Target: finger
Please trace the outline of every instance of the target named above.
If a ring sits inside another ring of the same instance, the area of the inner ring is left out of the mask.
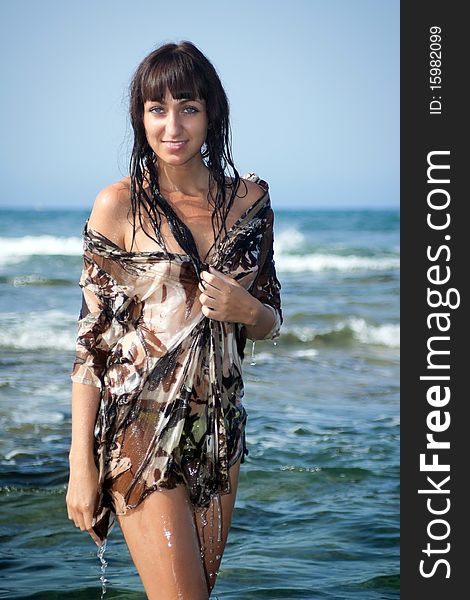
[[[91,526],[88,530],[87,530],[93,540],[96,544],[97,546],[101,546],[103,542],[100,539],[96,534]]]
[[[86,529],[83,517],[82,515],[77,515],[77,516],[74,521],[75,521],[75,526],[81,530],[81,531],[85,531]]]
[[[199,296],[199,301],[201,304],[205,304],[207,306],[211,306],[213,309],[214,303],[215,302],[217,302],[218,294],[217,290],[211,291],[206,290],[206,291],[201,293]]]
[[[204,304],[201,308],[202,313],[207,317],[214,319],[216,319],[216,314],[214,310],[207,306],[204,306]]]
[[[93,511],[87,506],[77,515],[78,519],[77,518],[81,531],[88,531],[91,526],[93,515]]]
[[[226,275],[211,265],[209,265],[209,272],[223,278],[224,277],[226,277]]]
[[[216,275],[212,275],[206,271],[202,271],[201,277],[206,288],[206,290],[208,286],[216,289],[221,290],[222,287],[224,282],[219,278],[218,279]]]
[[[231,292],[236,288],[242,288],[243,286],[233,277],[220,272],[213,269],[211,273],[208,274],[208,281],[210,281],[213,286],[223,290]]]
[[[217,303],[215,298],[209,296],[205,293],[200,294],[200,301],[203,306],[213,309],[216,308]]]
[[[198,286],[199,290],[203,293],[208,293],[206,292],[210,291],[212,292],[212,296],[210,297],[214,297],[214,294],[218,291],[215,287],[208,285],[210,284],[199,283]]]
[[[235,281],[234,278],[218,270],[211,266],[209,266],[209,274],[211,274],[218,278],[220,280],[225,281],[229,283],[233,283]]]

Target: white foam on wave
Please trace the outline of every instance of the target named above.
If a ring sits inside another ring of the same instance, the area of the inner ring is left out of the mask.
[[[26,408],[26,410],[13,412],[10,416],[12,424],[20,425],[32,423],[36,425],[48,425],[63,422],[65,418],[64,414],[55,410],[51,407],[47,407],[42,404],[35,409],[30,402],[27,406],[21,408]]]
[[[315,349],[311,348],[309,348],[305,349],[297,350],[291,353],[293,357],[304,358],[310,359],[316,357],[319,353],[319,351]]]
[[[398,269],[400,264],[399,257],[388,256],[376,257],[366,257],[354,255],[343,256],[326,253],[319,253],[301,254],[301,249],[305,242],[305,236],[295,228],[290,228],[281,231],[275,238],[275,253],[276,269],[280,272],[314,272],[334,270],[339,271],[374,270],[383,270]],[[19,263],[34,255],[45,256],[81,256],[83,249],[83,240],[79,237],[57,237],[49,235],[41,235],[39,236],[27,236],[14,238],[0,237],[0,265],[5,265]]]
[[[317,272],[334,270],[335,271],[350,271],[371,270],[378,271],[399,269],[400,261],[399,257],[365,257],[353,255],[343,256],[320,253],[300,255],[291,255],[275,254],[275,262],[277,271],[282,272]]]
[[[305,253],[307,239],[303,233],[294,227],[290,227],[275,234],[275,246],[274,255],[277,270],[281,272],[306,272],[339,271],[347,272],[351,271],[368,270],[378,271],[399,269],[400,265],[399,252],[399,247],[394,248],[398,256],[377,256],[369,257],[352,254],[348,255],[342,255],[326,252]]]
[[[40,312],[16,313],[4,313],[0,315],[0,347],[21,350],[34,350],[47,349],[72,351],[75,347],[77,329],[76,325],[78,316],[74,316],[59,310],[48,310]]]
[[[400,326],[397,324],[386,324],[375,326],[367,323],[363,318],[351,317],[344,323],[353,330],[355,337],[360,341],[369,344],[376,344],[396,348],[400,347]]]
[[[308,326],[299,326],[283,327],[280,333],[291,333],[296,336],[299,340],[306,343],[314,341],[317,336],[323,336],[349,328],[353,333],[354,338],[361,343],[386,346],[392,348],[400,348],[400,325],[388,323],[379,325],[374,325],[359,317],[352,316],[338,322],[330,328],[316,328]]]
[[[305,242],[305,235],[296,229],[294,228],[287,228],[289,229],[284,229],[278,233],[275,234],[275,251],[280,254],[283,254],[287,252],[291,252],[296,250],[300,250],[302,246]]]
[[[271,352],[256,352],[254,358],[254,365],[251,364],[253,360],[251,356],[247,354],[244,359],[245,365],[256,366],[257,363],[268,363],[277,362],[279,357],[277,350],[273,348]],[[318,349],[310,348],[299,349],[291,350],[293,349],[283,350],[283,356],[287,356],[291,358],[297,358],[309,360],[316,358],[319,353]]]
[[[0,237],[0,264],[13,264],[19,262],[32,255],[55,255],[78,256],[82,254],[83,250],[83,240],[79,237],[58,237],[50,235],[41,235],[39,236],[27,236],[11,238],[5,237]]]

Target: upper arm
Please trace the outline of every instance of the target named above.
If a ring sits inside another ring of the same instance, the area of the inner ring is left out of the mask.
[[[125,249],[125,234],[127,218],[129,213],[130,205],[130,201],[129,188],[123,180],[112,184],[108,186],[99,192],[95,200],[88,222],[90,228],[100,233],[112,241],[120,247]]]

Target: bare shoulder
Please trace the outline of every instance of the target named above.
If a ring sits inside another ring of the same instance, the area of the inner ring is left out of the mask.
[[[253,181],[244,178],[240,178],[239,186],[237,192],[237,202],[240,208],[240,211],[243,212],[249,208],[259,199],[266,193],[263,187]]]
[[[90,228],[103,234],[121,247],[123,247],[124,237],[127,219],[130,208],[130,191],[129,178],[126,177],[105,187],[97,195],[89,219],[89,224]]]

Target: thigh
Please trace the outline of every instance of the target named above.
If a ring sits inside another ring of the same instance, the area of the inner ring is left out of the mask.
[[[182,484],[173,489],[152,492],[138,507],[117,518],[134,563],[140,576],[149,600],[175,600],[183,598],[189,600],[207,600],[208,595],[203,564],[201,558],[194,518],[187,491]]]
[[[224,551],[230,528],[238,485],[239,473],[241,461],[239,459],[229,470],[231,489],[230,493],[214,497],[207,509],[195,509],[194,514],[200,544],[204,557],[204,567],[208,588],[213,590]]]

